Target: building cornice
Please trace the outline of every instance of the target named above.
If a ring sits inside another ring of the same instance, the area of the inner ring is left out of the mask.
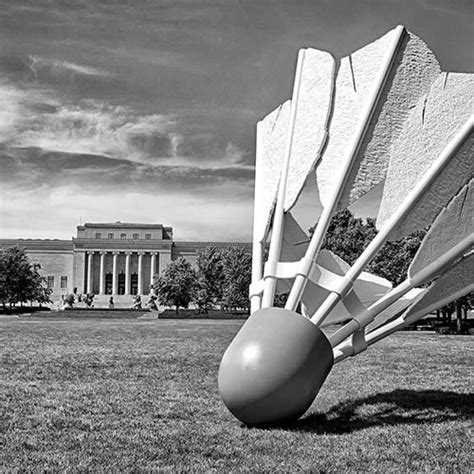
[[[201,248],[210,247],[224,248],[231,247],[239,247],[250,248],[253,244],[246,242],[226,242],[196,241],[173,241],[173,247],[181,249],[182,248],[192,248],[197,247]]]
[[[44,250],[53,251],[73,251],[73,244],[71,240],[49,239],[0,239],[0,248],[2,248],[14,246],[18,246],[28,251],[32,251],[36,250],[40,251]]]
[[[154,240],[121,240],[105,239],[101,240],[97,239],[80,239],[74,238],[73,243],[74,251],[104,251],[111,252],[115,251],[119,252],[130,251],[138,251],[149,252],[162,250],[171,252],[172,245],[172,241],[162,240],[152,241]]]
[[[128,223],[117,222],[113,223],[86,223],[82,225],[77,226],[78,229],[83,230],[87,228],[91,229],[99,228],[104,229],[102,228],[107,228],[114,229],[112,228],[123,229],[170,229],[169,227],[165,227],[161,224],[156,224],[134,223]]]

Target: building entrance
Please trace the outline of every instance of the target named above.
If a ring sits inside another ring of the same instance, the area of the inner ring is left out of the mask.
[[[111,272],[110,272],[105,275],[105,293],[109,295],[111,295],[113,292],[113,277]]]
[[[137,295],[138,293],[138,277],[137,273],[133,273],[132,275],[131,273],[131,294],[133,295]]]
[[[120,295],[124,295],[125,293],[125,275],[123,272],[118,275],[118,294]]]

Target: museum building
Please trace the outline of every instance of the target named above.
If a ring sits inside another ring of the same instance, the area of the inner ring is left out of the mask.
[[[46,279],[48,287],[53,290],[51,298],[56,303],[67,293],[83,294],[90,293],[97,295],[96,301],[105,300],[106,296],[113,295],[116,302],[130,302],[133,295],[149,295],[154,275],[161,273],[170,261],[183,257],[194,266],[199,252],[210,246],[222,248],[234,245],[247,247],[250,252],[250,244],[223,242],[194,242],[174,241],[172,228],[157,224],[126,223],[117,222],[113,223],[88,223],[77,226],[77,237],[70,240],[48,239],[0,239],[0,248],[16,245],[24,249],[31,261],[41,264],[41,273]]]

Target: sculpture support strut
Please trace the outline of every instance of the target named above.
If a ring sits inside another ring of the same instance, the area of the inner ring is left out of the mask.
[[[297,419],[310,407],[335,363],[366,350],[369,346],[407,324],[416,321],[442,301],[444,305],[473,289],[474,230],[467,222],[472,221],[474,165],[472,159],[474,120],[472,115],[474,76],[455,72],[446,80],[432,51],[415,35],[398,26],[381,38],[341,60],[338,75],[334,75],[334,58],[328,53],[310,48],[299,52],[292,98],[263,119],[257,126],[257,154],[252,277],[250,288],[251,315],[226,350],[219,369],[218,384],[223,401],[233,415],[247,425],[283,424]],[[348,205],[378,184],[383,184],[383,195],[376,224],[378,233],[351,266],[334,253],[321,249],[333,215],[338,208]],[[427,226],[431,226],[410,266],[406,280],[394,289],[388,280],[364,270],[387,241],[399,239]],[[324,207],[311,240],[290,212],[310,173],[315,170],[318,197]],[[290,291],[284,308],[273,307],[276,292]],[[344,325],[328,338],[319,327],[327,323]],[[454,237],[444,229],[459,221],[464,223]],[[265,240],[271,234],[268,259],[262,272]],[[435,279],[428,288],[419,287]]]

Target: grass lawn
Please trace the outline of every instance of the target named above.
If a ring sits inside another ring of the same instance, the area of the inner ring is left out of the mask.
[[[221,402],[216,387],[217,370],[223,352],[243,321],[97,320],[22,319],[2,317],[0,321],[1,371],[0,463],[2,471],[19,470],[218,470],[262,470],[369,471],[376,472],[425,471],[468,472],[473,468],[470,451],[474,430],[470,429],[472,370],[472,339],[467,336],[438,336],[431,333],[398,333],[372,347],[365,353],[335,367],[313,405],[304,417],[291,427],[274,429],[246,428],[230,415]]]

